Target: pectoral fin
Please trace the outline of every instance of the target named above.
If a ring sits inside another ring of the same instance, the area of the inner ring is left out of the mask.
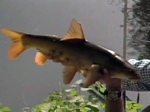
[[[100,77],[100,70],[101,70],[99,65],[92,65],[89,70],[89,71],[86,75],[84,86],[87,87],[93,84],[97,81],[98,81],[98,80]]]
[[[74,18],[72,21],[69,29],[65,35],[61,40],[63,41],[72,40],[81,40],[81,41],[85,40],[85,39],[82,27],[80,23],[78,23]]]
[[[63,71],[63,80],[65,85],[66,83],[66,85],[70,83],[78,70],[76,70],[78,69],[72,66],[66,66]]]
[[[43,53],[39,52],[38,51],[35,57],[35,63],[38,65],[42,66],[46,63],[47,59],[47,58]]]

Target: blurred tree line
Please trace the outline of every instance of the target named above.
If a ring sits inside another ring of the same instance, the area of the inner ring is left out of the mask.
[[[150,59],[150,0],[133,0],[133,2],[132,7],[128,9],[128,18],[127,22],[128,26],[128,41],[129,39],[128,43],[128,47],[131,47],[135,49],[135,51],[133,52],[138,51],[139,55],[138,53],[138,59]],[[130,55],[134,55],[134,53],[130,53],[132,54]]]

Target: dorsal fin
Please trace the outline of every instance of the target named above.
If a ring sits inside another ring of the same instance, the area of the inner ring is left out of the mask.
[[[69,40],[73,39],[73,40],[77,39],[78,40],[83,40],[81,41],[85,40],[84,33],[83,32],[82,25],[79,23],[74,19],[73,19],[69,28],[69,29],[62,39],[61,38],[62,41]]]

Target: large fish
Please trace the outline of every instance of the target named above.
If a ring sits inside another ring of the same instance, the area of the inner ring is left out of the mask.
[[[79,70],[83,70],[86,71],[85,87],[87,87],[94,83],[99,79],[100,75],[99,75],[105,67],[110,73],[112,78],[116,78],[135,81],[140,81],[141,79],[140,75],[139,74],[135,68],[123,58],[119,55],[115,53],[115,52],[104,47],[99,45],[99,46],[96,45],[91,43],[85,39],[82,27],[80,23],[78,23],[74,18],[71,23],[70,27],[66,34],[65,33],[64,37],[60,38],[53,36],[47,36],[28,34],[15,31],[7,29],[2,29],[2,32],[8,36],[12,40],[13,44],[10,50],[9,55],[10,59],[15,59],[22,53],[26,50],[31,48],[35,48],[39,51],[37,55],[36,56],[36,63],[40,65],[44,64],[47,60],[58,56],[61,61],[65,65],[67,64],[64,69],[63,74],[63,79],[65,84],[69,84],[75,75]],[[48,59],[48,56],[52,56],[50,57]]]

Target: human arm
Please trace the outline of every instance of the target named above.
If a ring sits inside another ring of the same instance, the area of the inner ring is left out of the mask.
[[[131,64],[135,67],[141,76],[142,80],[141,82],[134,82],[132,81],[122,80],[122,88],[123,90],[134,91],[150,91],[150,60],[146,59],[141,60],[131,59],[129,61],[130,65]]]
[[[106,90],[109,91],[113,92],[116,91],[121,92],[122,91],[121,80],[119,79],[114,79],[110,78],[110,75],[107,70],[104,70],[105,77],[104,77],[100,80],[103,81],[106,85]],[[106,98],[106,107],[105,111],[108,112],[124,112],[124,108],[122,95],[121,97],[115,100],[112,100],[107,97]]]

